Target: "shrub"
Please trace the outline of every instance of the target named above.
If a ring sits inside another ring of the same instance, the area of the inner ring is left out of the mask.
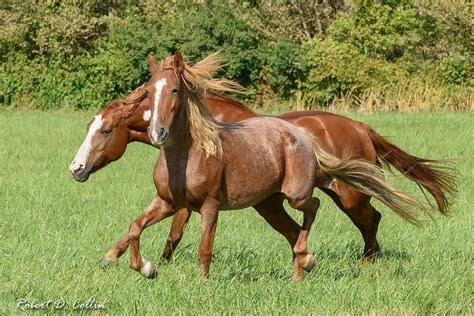
[[[451,57],[447,57],[442,60],[439,67],[439,76],[442,81],[447,85],[460,85],[468,83],[469,76],[473,70],[472,60],[466,58],[462,56],[453,56]]]
[[[307,57],[306,50],[298,45],[287,41],[282,40],[277,42],[276,46],[267,48],[264,53],[264,67],[262,70],[262,80],[272,88],[275,92],[277,94],[285,98],[288,98],[293,95],[298,86],[306,77],[308,72]]]
[[[413,0],[345,1],[339,0],[275,2],[250,1],[132,0],[81,0],[73,1],[55,0],[31,3],[17,0],[5,0],[0,3],[0,103],[7,106],[24,106],[43,109],[64,107],[79,108],[96,108],[113,99],[127,94],[150,77],[146,58],[152,53],[160,59],[180,49],[188,60],[196,61],[215,51],[220,51],[227,63],[222,74],[247,88],[246,102],[263,103],[268,99],[282,98],[285,104],[291,104],[296,96],[298,108],[340,104],[342,99],[361,104],[362,100],[374,100],[394,108],[407,108],[411,101],[411,94],[416,94],[420,104],[431,101],[437,107],[470,108],[473,68],[471,34],[471,14],[464,0],[454,4],[443,0]]]
[[[364,5],[356,5],[351,13],[343,12],[328,29],[327,37],[321,39],[315,38],[307,42],[308,52],[309,75],[304,85],[304,97],[310,106],[330,105],[339,98],[350,99],[360,105],[362,99],[378,99],[379,104],[407,104],[400,99],[411,98],[404,91],[414,92],[414,87],[419,87],[423,93],[432,93],[435,89],[440,101],[434,107],[444,104],[454,105],[441,100],[453,100],[452,94],[467,93],[462,89],[453,89],[443,88],[449,85],[465,84],[472,70],[471,57],[442,57],[429,55],[428,52],[433,53],[432,44],[445,35],[445,27],[435,18],[427,14],[423,14],[409,1],[384,1],[371,3]],[[419,97],[418,99],[432,100],[431,98]]]

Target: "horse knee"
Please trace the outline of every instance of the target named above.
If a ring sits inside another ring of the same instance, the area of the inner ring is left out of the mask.
[[[139,238],[140,235],[142,230],[139,224],[135,221],[131,223],[129,227],[129,231],[128,234],[130,239],[135,239]]]

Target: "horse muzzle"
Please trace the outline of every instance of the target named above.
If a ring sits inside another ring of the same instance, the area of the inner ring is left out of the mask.
[[[73,161],[69,167],[69,170],[74,179],[79,182],[83,182],[87,181],[90,175],[90,169],[85,167],[85,165],[78,163],[75,162],[77,161]]]
[[[160,128],[158,134],[153,128],[152,130],[149,126],[148,131],[148,133],[151,141],[154,146],[158,146],[163,145],[165,144],[169,137],[169,132],[166,128],[162,127]]]

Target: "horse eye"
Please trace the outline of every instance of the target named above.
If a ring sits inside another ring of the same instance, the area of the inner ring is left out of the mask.
[[[173,88],[171,92],[173,93],[171,94],[177,95],[179,91],[180,90],[176,87],[174,88]]]
[[[105,130],[101,131],[101,133],[102,135],[107,137],[108,136],[111,134],[111,130]]]

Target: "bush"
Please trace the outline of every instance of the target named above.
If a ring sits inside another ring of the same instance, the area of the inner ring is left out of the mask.
[[[304,97],[310,107],[315,106],[332,105],[336,99],[348,98],[360,106],[367,97],[379,99],[379,103],[393,104],[406,103],[392,99],[411,98],[404,91],[414,91],[412,87],[419,87],[423,93],[434,93],[426,85],[437,89],[437,95],[441,95],[439,103],[448,104],[442,100],[451,99],[453,93],[466,93],[463,88],[447,88],[451,85],[465,85],[472,70],[471,57],[449,57],[441,58],[427,55],[427,51],[433,53],[432,44],[444,35],[443,27],[433,16],[421,14],[409,1],[397,2],[374,3],[356,6],[351,13],[341,13],[334,23],[329,27],[327,37],[323,39],[315,38],[306,43],[308,51],[309,76],[304,84]],[[410,90],[406,87],[410,82]],[[435,108],[440,104],[433,104]],[[464,98],[469,102],[470,98]]]
[[[455,56],[449,57],[443,59],[440,64],[439,75],[440,79],[447,85],[459,85],[466,84],[473,69],[472,61],[462,56]]]
[[[262,70],[262,80],[272,88],[275,93],[285,98],[288,98],[294,94],[297,88],[306,77],[308,72],[307,55],[306,49],[298,45],[287,41],[282,40],[277,43],[275,47],[269,48],[264,52],[264,66]]]
[[[432,40],[438,32],[431,18],[423,17],[414,7],[408,5],[398,4],[392,6],[380,4],[358,6],[351,14],[345,13],[341,14],[338,18],[330,27],[328,31],[330,37],[336,41],[350,44],[357,49],[359,53],[372,58],[384,59],[390,62],[407,55],[416,55],[421,51],[420,47],[425,42]]]
[[[418,94],[420,102],[435,102],[437,107],[470,107],[473,71],[470,14],[465,3],[450,4],[444,0],[362,1],[325,0],[316,2],[301,0],[271,4],[255,1],[238,2],[230,1],[101,0],[51,1],[31,3],[17,0],[5,0],[0,5],[0,103],[5,106],[23,106],[42,109],[63,107],[78,108],[96,108],[113,99],[125,95],[149,78],[147,58],[151,53],[160,59],[180,49],[188,60],[196,61],[215,51],[220,51],[227,62],[223,75],[247,87],[247,102],[260,103],[278,98],[290,105],[296,96],[298,108],[340,104],[339,100],[344,97],[359,106],[363,99],[378,99],[379,103],[407,105],[412,98],[407,92]],[[434,99],[425,93],[440,96]]]

